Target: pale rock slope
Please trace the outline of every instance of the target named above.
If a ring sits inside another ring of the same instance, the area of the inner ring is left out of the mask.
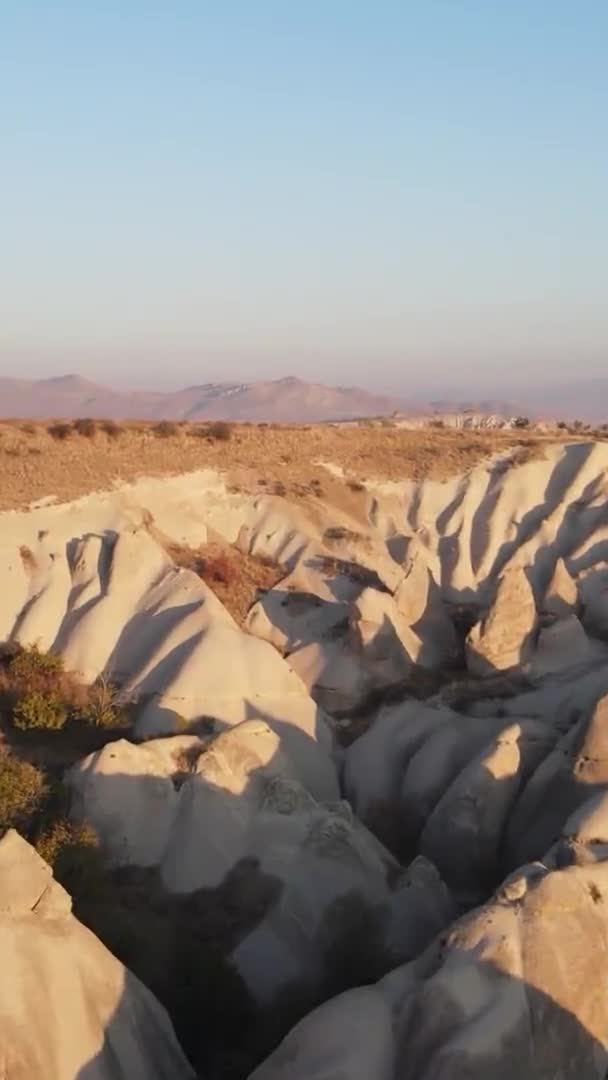
[[[75,503],[0,517],[0,571],[4,587],[0,637],[56,650],[87,681],[106,673],[139,703],[138,744],[116,741],[71,769],[74,818],[91,820],[112,863],[155,869],[168,892],[189,895],[237,878],[256,913],[232,948],[231,959],[256,1001],[271,1006],[305,987],[322,996],[335,945],[357,957],[364,925],[379,951],[377,971],[395,970],[382,981],[329,1002],[300,1024],[257,1074],[255,1080],[384,1080],[416,1080],[605,1077],[608,1039],[605,959],[608,756],[608,446],[599,443],[533,446],[530,461],[505,453],[448,482],[366,483],[365,512],[357,520],[320,499],[230,496],[216,476],[145,482]],[[170,563],[162,536],[199,544],[210,529],[245,551],[277,559],[286,573],[277,586],[257,598],[241,631],[205,583]]]
[[[286,518],[280,528],[275,506],[269,528],[247,527],[238,541],[260,554],[287,553],[289,575],[251,609],[247,629],[277,646],[322,706],[337,714],[363,706],[374,694],[409,681],[414,667],[444,672],[464,660],[475,677],[523,669],[534,680],[570,669],[582,685],[603,664],[605,652],[597,642],[608,642],[608,446],[604,444],[542,445],[533,459],[520,464],[510,451],[452,480],[441,482],[368,483],[370,527],[363,533],[341,527],[318,530],[305,541],[305,522],[293,533]],[[463,616],[471,627],[462,657],[453,621]],[[571,689],[563,685],[552,690],[559,698]],[[547,712],[554,707],[545,696]]]
[[[0,927],[2,963],[0,969],[0,1067],[7,1080],[29,1080],[46,1077],[56,1080],[147,1080],[194,1080],[194,1073],[182,1053],[165,1010],[143,984],[124,968],[72,914],[70,897],[53,878],[50,868],[18,834],[11,830],[0,841]]]
[[[362,820],[381,835],[387,817],[393,830],[390,837],[405,855],[419,852],[432,861],[455,892],[479,897],[503,873],[541,855],[557,841],[570,816],[591,799],[608,792],[608,693],[580,715],[577,710],[548,720],[530,716],[516,721],[504,716],[468,716],[451,712],[446,706],[411,703],[383,710],[369,730],[347,749],[344,771],[344,791]]]
[[[266,723],[250,720],[208,740],[182,735],[135,746],[125,741],[114,742],[73,768],[66,778],[74,793],[72,815],[92,823],[109,858],[116,864],[157,867],[168,891],[182,893],[219,887],[231,874],[242,873],[245,888],[254,896],[263,882],[272,897],[254,928],[245,934],[233,953],[234,963],[257,1001],[269,1001],[289,984],[319,985],[324,976],[325,952],[335,937],[348,929],[349,912],[367,911],[369,924],[375,921],[384,951],[396,961],[414,955],[454,914],[450,895],[431,864],[419,859],[406,872],[340,800],[335,772],[325,752],[312,739],[288,746]]]
[[[505,881],[488,903],[459,920],[415,961],[395,970],[374,987],[352,990],[319,1008],[296,1026],[270,1058],[252,1073],[251,1080],[361,1080],[450,1080],[456,1076],[474,1080],[506,1080],[516,1076],[524,1080],[603,1080],[608,1066],[608,905],[608,863],[603,862],[551,871],[539,862],[526,865]]]
[[[232,725],[260,713],[280,725],[288,738],[293,727],[330,744],[325,721],[299,679],[271,646],[241,631],[212,591],[193,572],[176,568],[158,543],[143,526],[114,536],[93,534],[69,542],[63,549],[48,536],[29,549],[25,560],[19,550],[5,566],[9,601],[5,609],[5,636],[23,644],[34,643],[62,654],[67,667],[90,683],[103,674],[119,682],[126,697],[142,702],[136,731],[142,737],[182,730],[186,723],[207,715],[221,725]]]

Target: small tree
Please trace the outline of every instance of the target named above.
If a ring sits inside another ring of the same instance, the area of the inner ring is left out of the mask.
[[[530,421],[528,417],[522,416],[517,416],[513,422],[513,426],[518,429],[525,429],[529,427]]]

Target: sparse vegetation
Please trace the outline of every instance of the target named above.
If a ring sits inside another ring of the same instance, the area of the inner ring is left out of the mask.
[[[85,724],[94,728],[110,730],[127,725],[128,719],[125,710],[119,703],[118,690],[107,680],[103,678],[88,688],[65,671],[61,657],[40,651],[36,646],[27,647],[11,646],[5,648],[0,658],[0,712],[18,732],[60,732],[69,724]]]
[[[56,694],[37,691],[31,691],[18,699],[12,708],[11,719],[14,727],[23,731],[38,729],[53,731],[61,730],[66,724],[68,715],[66,706]]]
[[[130,482],[143,475],[172,475],[204,467],[224,472],[227,484],[241,492],[256,492],[260,474],[267,480],[267,492],[288,496],[307,491],[317,495],[311,484],[311,463],[319,460],[335,463],[363,483],[367,480],[442,479],[466,471],[498,451],[510,449],[519,434],[518,430],[466,432],[446,428],[410,430],[400,427],[383,427],[371,420],[370,427],[320,424],[271,426],[231,424],[231,439],[210,438],[208,424],[188,426],[186,431],[201,438],[186,437],[178,425],[166,420],[157,438],[160,425],[147,421],[117,423],[99,420],[96,428],[105,438],[78,438],[72,423],[33,423],[34,431],[17,456],[3,455],[3,475],[0,490],[0,510],[22,507],[51,493],[60,501],[76,498],[96,489],[111,488],[117,481]],[[0,438],[5,447],[21,445],[20,422],[7,421],[0,425]],[[323,491],[334,498],[346,482],[323,474]],[[557,436],[533,433],[539,445]],[[34,455],[44,454],[44,470],[37,469]],[[580,434],[560,429],[559,436]]]
[[[65,441],[70,438],[73,432],[73,428],[71,424],[63,422],[59,422],[48,425],[47,431],[52,438],[58,441]]]
[[[513,427],[517,429],[525,429],[529,427],[530,421],[528,417],[524,416],[519,416],[514,419],[513,423]]]
[[[172,421],[164,420],[156,424],[152,429],[154,434],[155,435],[160,438],[167,439],[175,436],[179,433],[180,429],[177,423]]]
[[[176,564],[194,572],[206,582],[239,624],[243,624],[249,610],[259,594],[271,588],[283,577],[285,572],[282,566],[271,559],[246,554],[231,546],[209,543],[196,549],[180,545],[168,545],[167,551]]]
[[[23,761],[9,753],[6,749],[0,747],[0,836],[12,827],[23,833],[27,833],[34,817],[39,813],[47,794],[48,786],[43,773],[28,761]]]
[[[208,425],[207,432],[208,436],[212,439],[222,441],[228,441],[231,439],[233,431],[233,425],[225,421],[216,421]]]
[[[100,422],[99,429],[109,437],[113,439],[117,438],[124,430],[124,428],[113,420],[107,420]]]
[[[74,430],[83,437],[92,438],[96,434],[97,428],[96,422],[92,419],[88,418],[83,418],[81,419],[76,419],[73,423]]]
[[[96,896],[101,900],[108,889],[109,881],[109,872],[95,831],[89,823],[75,823],[64,817],[59,817],[44,826],[34,842],[37,852],[52,868],[56,878],[68,891],[77,905],[92,901]],[[63,797],[67,800],[67,796],[62,792]]]
[[[97,728],[106,729],[120,728],[125,725],[126,721],[124,710],[121,704],[117,688],[106,678],[102,677],[89,688],[87,699],[78,714],[88,723]]]
[[[325,530],[323,537],[323,541],[327,543],[345,541],[356,542],[364,539],[362,534],[343,526],[331,526]]]

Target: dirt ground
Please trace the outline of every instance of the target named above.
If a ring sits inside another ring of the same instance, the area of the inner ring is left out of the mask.
[[[494,451],[523,443],[527,453],[542,452],[542,437],[500,432],[479,433],[436,430],[409,431],[390,424],[287,426],[231,425],[221,438],[213,434],[213,426],[140,423],[118,424],[108,435],[97,422],[89,434],[81,434],[70,425],[12,421],[0,423],[0,511],[19,508],[50,495],[62,502],[139,477],[177,474],[207,467],[224,473],[235,489],[301,496],[331,484],[331,476],[318,462],[328,462],[343,469],[347,485],[356,493],[357,480],[373,479],[388,480],[433,478],[442,479],[466,471]]]

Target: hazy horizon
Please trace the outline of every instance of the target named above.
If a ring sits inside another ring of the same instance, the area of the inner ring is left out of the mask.
[[[290,374],[332,385],[351,385],[404,396],[456,386],[493,394],[550,377],[563,381],[604,375],[608,341],[605,195],[608,167],[605,127],[608,81],[604,60],[608,7],[592,0],[582,10],[564,1],[489,5],[481,0],[429,0],[423,6],[393,3],[284,5],[271,0],[213,8],[181,0],[170,6],[138,1],[83,6],[10,0],[4,9],[0,47],[0,118],[3,140],[3,258],[0,264],[0,374],[41,378],[72,371],[106,385],[170,389],[205,381],[273,379]]]

